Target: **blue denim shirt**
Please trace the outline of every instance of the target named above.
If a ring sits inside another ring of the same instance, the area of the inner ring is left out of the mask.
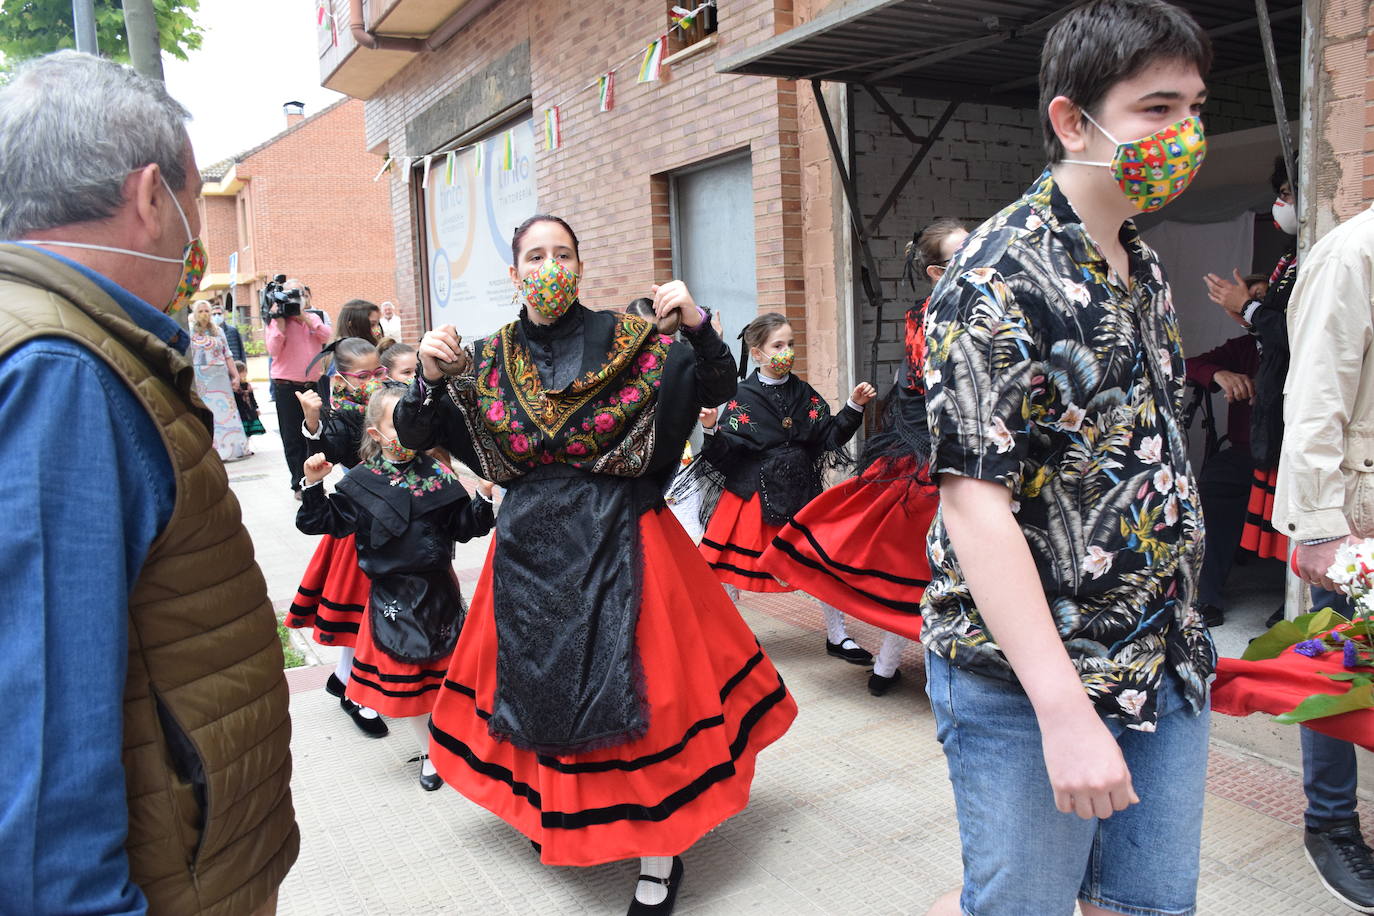
[[[30,914],[145,914],[147,905],[141,890],[131,882],[125,848],[128,820],[122,759],[122,706],[127,664],[127,599],[154,539],[170,520],[175,494],[172,467],[156,424],[130,390],[99,356],[69,339],[37,338],[0,359],[0,504],[7,531],[0,539],[0,691],[10,703],[0,781],[0,911]],[[173,319],[99,275],[57,254],[52,256],[89,276],[120,304],[136,324],[184,352],[187,337]]]

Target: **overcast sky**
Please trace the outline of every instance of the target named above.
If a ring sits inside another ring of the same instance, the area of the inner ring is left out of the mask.
[[[164,54],[165,79],[171,94],[190,109],[194,119],[188,126],[199,164],[204,166],[248,149],[285,128],[282,103],[292,100],[304,101],[308,116],[342,97],[320,86],[314,0],[201,0],[198,21],[205,33],[202,47],[186,63]]]

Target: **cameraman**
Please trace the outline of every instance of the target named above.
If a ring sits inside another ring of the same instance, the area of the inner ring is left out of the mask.
[[[270,373],[282,441],[292,489],[297,499],[301,498],[299,490],[307,447],[302,428],[304,416],[297,394],[312,389],[322,370],[322,364],[309,369],[311,361],[330,338],[330,329],[313,313],[300,311],[298,291],[293,315],[282,315],[280,308],[264,315],[266,349],[271,359]],[[302,289],[300,280],[288,280],[284,287],[286,292]]]

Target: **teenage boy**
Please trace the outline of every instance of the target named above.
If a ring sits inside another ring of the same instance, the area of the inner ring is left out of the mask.
[[[1040,108],[1050,166],[1025,195],[971,234],[933,294],[927,318],[929,419],[942,506],[927,540],[933,579],[924,600],[928,690],[953,784],[963,850],[964,885],[937,902],[931,913],[1026,914],[1117,913],[1194,913],[1208,737],[1208,684],[1216,653],[1195,606],[1203,529],[1181,421],[1185,371],[1176,318],[1158,258],[1139,237],[1131,216],[1160,208],[1184,190],[1204,157],[1201,111],[1211,56],[1209,39],[1188,14],[1161,0],[1101,0],[1073,9],[1049,32],[1042,52]]]

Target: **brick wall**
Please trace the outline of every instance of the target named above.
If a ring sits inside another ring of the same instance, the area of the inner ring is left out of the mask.
[[[397,299],[388,185],[372,181],[379,164],[364,148],[363,102],[349,100],[316,114],[238,163],[238,176],[248,178],[253,268],[261,278],[281,272],[301,278],[312,289],[313,305],[333,314],[349,299],[361,298],[377,302]]]
[[[1374,9],[1361,0],[1309,0],[1309,37],[1313,70],[1308,90],[1303,99],[1303,110],[1318,113],[1305,124],[1301,144],[1306,157],[1300,166],[1304,215],[1308,221],[1299,239],[1308,246],[1336,225],[1356,214],[1374,198],[1374,119],[1369,103],[1374,96]]]
[[[216,196],[203,198],[201,236],[206,246],[208,261],[207,271],[211,273],[224,273],[228,271],[229,256],[239,248],[236,198]]]
[[[1374,203],[1374,5],[1370,5],[1366,27],[1365,60],[1365,99],[1363,175],[1363,198],[1366,205]]]
[[[914,232],[941,216],[963,220],[972,228],[1018,197],[1043,168],[1044,157],[1035,110],[967,103],[961,105],[871,241],[885,299],[879,349],[879,367],[872,380],[884,392],[902,357],[903,324],[906,308],[931,291],[923,277],[915,292],[903,281],[904,249]],[[855,167],[860,203],[866,221],[875,213],[917,149],[865,92],[852,95]],[[946,102],[907,97],[890,90],[884,95],[919,137],[931,131]],[[874,331],[874,313],[861,289],[853,294],[859,314],[857,370],[866,377]]]
[[[636,85],[634,66],[618,70],[614,111],[599,114],[595,90],[578,91],[606,69],[621,63],[666,27],[666,4],[659,0],[584,1],[544,0],[533,17],[530,4],[499,2],[438,52],[420,56],[367,103],[368,148],[400,157],[431,153],[430,149],[406,149],[406,120],[446,96],[466,79],[523,41],[529,41],[533,111],[541,118],[544,106],[560,103],[564,144],[556,151],[544,151],[541,129],[536,152],[540,209],[565,216],[578,232],[590,268],[582,294],[590,307],[617,307],[670,276],[667,175],[676,169],[745,148],[752,153],[759,309],[784,311],[798,330],[798,365],[806,367],[808,321],[802,249],[802,203],[796,95],[794,85],[764,78],[724,76],[714,72],[715,60],[769,37],[791,25],[790,0],[754,0],[725,4],[720,13],[716,47],[673,66],[665,83]],[[407,300],[422,302],[416,239],[419,233],[408,185],[390,182],[398,286]],[[413,325],[419,316],[407,311],[402,318]]]

